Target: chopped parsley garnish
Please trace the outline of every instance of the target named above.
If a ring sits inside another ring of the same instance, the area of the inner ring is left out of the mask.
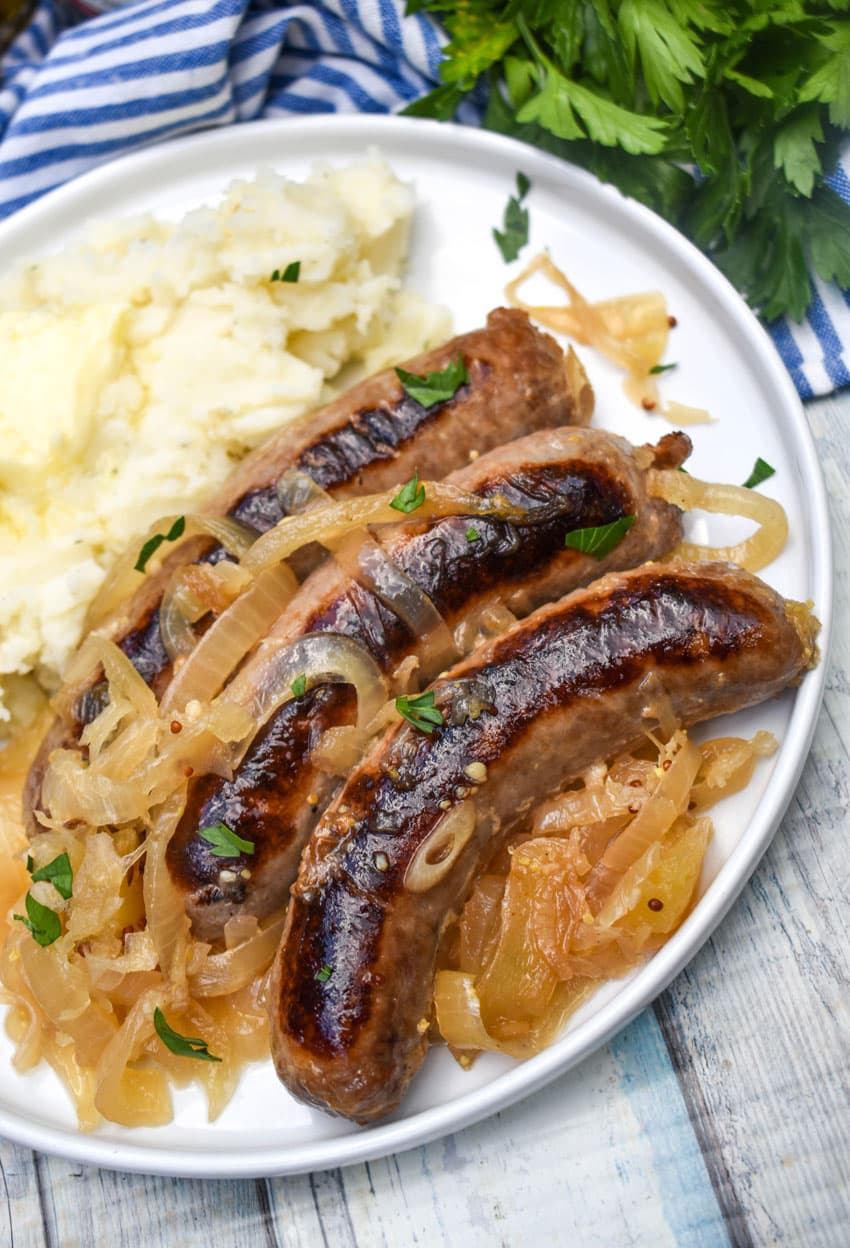
[[[61,921],[57,913],[41,903],[28,892],[25,899],[25,906],[28,917],[17,914],[12,915],[14,919],[23,923],[28,929],[38,944],[42,946],[48,946],[57,940],[61,934]]]
[[[303,672],[291,683],[291,691],[294,697],[301,697],[306,691],[306,676]]]
[[[426,498],[425,487],[420,482],[417,470],[409,481],[404,485],[396,496],[391,500],[390,505],[395,510],[408,514],[422,506]]]
[[[174,542],[183,535],[186,525],[185,516],[180,516],[174,522],[166,534],[157,533],[147,540],[142,547],[133,569],[144,573],[148,561],[164,542]]]
[[[467,542],[474,542],[480,540],[480,535],[473,525],[466,530],[466,534],[465,534]]]
[[[37,870],[33,870],[33,861],[30,855],[27,859],[27,868],[31,875],[33,882],[46,881],[52,884],[64,899],[70,899],[72,895],[73,879],[73,872],[67,852],[63,852],[48,864]]]
[[[199,830],[198,836],[208,845],[212,854],[219,857],[230,858],[238,857],[242,853],[252,855],[255,851],[255,843],[240,837],[222,821]]]
[[[676,362],[665,364],[657,364],[649,370],[649,375],[659,375],[676,368],[678,366]]]
[[[167,1022],[161,1009],[157,1007],[154,1012],[154,1026],[157,1034],[168,1049],[177,1056],[212,1062],[221,1062],[221,1058],[210,1053],[208,1047],[208,1042],[200,1038],[185,1037],[172,1029]]]
[[[744,488],[753,488],[774,475],[776,470],[760,457],[758,457],[755,462],[753,469],[749,477],[744,483]]]
[[[523,201],[528,193],[531,183],[525,174],[517,173],[517,195],[509,198],[503,217],[503,230],[493,228],[493,237],[506,263],[516,259],[520,251],[528,243],[529,221],[528,209],[523,206]]]
[[[435,726],[442,726],[444,722],[443,714],[435,705],[435,695],[432,690],[417,696],[400,696],[395,699],[395,705],[398,712],[415,727],[429,735],[433,733]]]
[[[269,280],[272,282],[298,283],[300,275],[301,261],[297,260],[289,263],[282,272],[277,267],[273,271]]]
[[[633,513],[605,525],[574,530],[565,536],[565,545],[582,553],[589,554],[600,561],[614,550],[635,522],[636,517]]]
[[[400,368],[394,370],[406,394],[426,408],[451,399],[462,385],[470,380],[462,354],[458,354],[443,370],[427,373],[424,377]]]
[[[332,973],[332,967],[326,963],[315,975],[314,979],[321,983],[326,983],[329,979]]]

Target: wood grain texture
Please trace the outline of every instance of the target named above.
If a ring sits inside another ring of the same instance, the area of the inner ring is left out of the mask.
[[[850,612],[850,393],[809,406],[807,412],[815,433],[831,499],[836,569],[835,635],[824,706],[809,759],[783,825],[743,895],[716,935],[655,1005],[661,1023],[735,1244],[850,1245],[850,823],[850,633],[846,627]]]
[[[808,407],[834,506],[837,583],[836,635],[826,701],[810,759],[784,824],[752,881],[716,935],[659,1001],[607,1047],[544,1091],[484,1123],[422,1148],[374,1163],[289,1179],[210,1183],[120,1175],[41,1156],[0,1140],[0,1245],[35,1248],[117,1244],[285,1248],[459,1245],[490,1248],[534,1241],[588,1248],[652,1244],[654,1248],[720,1248],[724,1245],[843,1248],[850,1243],[850,930],[850,820],[850,634],[847,629],[850,587],[850,393]]]

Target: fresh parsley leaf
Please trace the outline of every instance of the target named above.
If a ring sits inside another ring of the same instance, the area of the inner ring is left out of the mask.
[[[306,691],[306,676],[303,672],[291,683],[291,691],[294,697],[301,697]]]
[[[618,12],[619,29],[630,65],[640,60],[644,81],[653,105],[661,100],[674,112],[681,113],[684,108],[683,84],[689,84],[703,75],[705,67],[704,59],[698,42],[686,25],[676,18],[661,0],[623,0]]]
[[[175,520],[166,534],[157,533],[147,540],[142,547],[137,558],[134,569],[140,572],[144,572],[148,561],[164,542],[174,542],[183,535],[186,525],[185,516],[180,516]]]
[[[769,100],[773,98],[773,91],[768,85],[748,75],[739,72],[731,68],[725,68],[722,75],[732,82],[741,87],[750,94],[758,98]]]
[[[531,186],[531,182],[527,175],[520,171],[516,176],[518,198],[520,202],[525,198],[529,191]]]
[[[605,525],[574,530],[565,536],[565,546],[590,555],[600,561],[615,549],[635,522],[636,517],[633,513]]]
[[[38,944],[43,947],[49,946],[57,940],[61,934],[61,920],[57,913],[41,903],[28,892],[25,899],[25,906],[27,913],[27,917],[17,914],[12,915],[14,920],[21,921],[30,932]]]
[[[503,231],[493,227],[493,236],[506,264],[517,258],[521,249],[528,243],[529,225],[529,210],[521,205],[521,200],[511,195],[506,206],[503,217]]]
[[[776,470],[760,457],[758,457],[755,462],[753,469],[749,477],[744,483],[744,488],[753,488],[774,475]]]
[[[70,899],[72,895],[73,883],[73,873],[68,853],[64,852],[38,870],[33,871],[32,857],[28,857],[27,866],[33,882],[46,881],[52,884],[64,899]]]
[[[434,727],[443,725],[444,719],[442,712],[435,705],[435,695],[432,690],[417,696],[403,696],[395,698],[395,705],[398,712],[415,727],[429,735],[433,733]]]
[[[480,534],[474,526],[470,526],[466,531],[465,535],[467,542],[474,542],[480,540]]]
[[[289,263],[282,272],[276,268],[273,271],[270,278],[270,282],[298,283],[300,276],[301,261],[297,260]]]
[[[649,375],[659,375],[676,368],[679,365],[675,362],[665,364],[658,364],[652,367],[649,371]]]
[[[829,188],[824,187],[815,193],[806,215],[806,226],[813,264],[819,276],[827,281],[833,280],[843,287],[850,287],[850,206]]]
[[[226,858],[235,858],[243,854],[253,854],[255,850],[255,843],[240,837],[222,821],[201,829],[197,835],[209,846],[211,852],[214,856]]]
[[[813,190],[815,177],[821,170],[821,159],[815,144],[823,140],[824,136],[818,106],[812,105],[795,112],[776,132],[773,143],[775,168],[781,169],[788,181],[804,196],[810,197]]]
[[[801,102],[816,101],[827,104],[829,108],[829,119],[834,125],[850,129],[850,22],[832,23],[828,33],[819,36],[819,42],[830,54],[802,87],[799,97]]]
[[[440,86],[419,99],[411,102],[401,110],[402,115],[430,118],[442,121],[450,121],[466,95],[465,89],[458,85],[452,84]]]
[[[408,514],[422,506],[426,497],[424,485],[420,485],[418,471],[415,471],[413,477],[403,485],[400,491],[391,501],[389,505],[394,509],[403,513]]]
[[[429,408],[452,398],[462,385],[469,382],[468,371],[462,355],[458,354],[444,370],[427,373],[424,377],[400,368],[394,370],[405,392],[424,407]]]
[[[315,980],[321,983],[326,983],[331,976],[333,968],[328,964],[324,964],[314,976]]]
[[[154,1012],[154,1028],[160,1039],[171,1052],[178,1056],[199,1060],[215,1062],[221,1062],[221,1058],[210,1053],[208,1047],[208,1042],[201,1038],[186,1037],[175,1031],[169,1026],[161,1009],[157,1006]]]

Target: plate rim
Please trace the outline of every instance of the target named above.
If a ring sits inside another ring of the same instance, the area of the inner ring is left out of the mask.
[[[570,1034],[573,1050],[565,1055],[559,1051],[565,1036],[547,1049],[450,1102],[428,1108],[406,1118],[319,1141],[237,1152],[116,1142],[77,1130],[34,1122],[0,1107],[0,1134],[24,1146],[106,1168],[154,1175],[201,1178],[256,1178],[308,1172],[359,1163],[418,1146],[475,1123],[528,1096],[577,1065],[624,1027],[659,995],[706,943],[743,889],[769,845],[792,798],[815,733],[828,670],[833,608],[832,536],[827,492],[813,437],[801,401],[769,335],[729,281],[686,237],[653,211],[576,166],[509,137],[476,128],[388,115],[326,115],[296,119],[276,118],[199,132],[146,147],[104,164],[51,191],[0,224],[0,245],[94,190],[155,167],[187,147],[214,149],[278,129],[283,139],[296,127],[299,132],[366,134],[380,147],[382,136],[396,140],[404,127],[414,143],[462,151],[469,146],[519,167],[551,174],[585,195],[606,197],[628,218],[632,215],[669,247],[730,314],[785,397],[799,457],[804,507],[812,535],[818,535],[810,576],[821,625],[821,661],[800,686],[777,760],[778,778],[768,787],[761,805],[696,908],[677,932],[600,1010]],[[287,145],[283,141],[278,165],[285,167]]]

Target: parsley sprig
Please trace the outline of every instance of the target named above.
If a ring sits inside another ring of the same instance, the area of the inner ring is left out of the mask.
[[[63,852],[42,868],[34,869],[33,859],[28,854],[26,865],[33,882],[46,881],[53,885],[62,898],[67,900],[71,898],[73,889],[73,872],[67,852]]]
[[[530,179],[520,171],[517,175],[517,196],[510,196],[504,212],[503,223],[503,230],[493,229],[493,237],[506,263],[516,259],[520,251],[528,243],[529,229],[529,213],[523,202],[530,188]]]
[[[399,492],[390,502],[390,507],[403,513],[408,514],[422,506],[426,497],[425,487],[420,483],[418,471],[415,471],[413,477],[403,485]]]
[[[429,735],[433,733],[435,727],[444,725],[444,718],[442,712],[435,705],[435,695],[433,690],[416,696],[400,696],[395,699],[395,705],[398,712],[415,727]]]
[[[25,902],[26,916],[15,913],[13,919],[22,922],[39,945],[45,947],[55,942],[61,934],[61,921],[59,915],[53,910],[39,902],[31,893],[26,893]]]
[[[590,555],[599,560],[610,554],[623,539],[636,520],[636,515],[627,515],[605,525],[589,527],[571,531],[565,537],[565,546]]]
[[[469,381],[468,371],[462,355],[458,354],[445,369],[428,373],[424,377],[400,368],[395,369],[396,374],[407,394],[426,409],[452,398],[461,386]]]
[[[705,249],[767,320],[786,312],[799,320],[813,296],[809,272],[850,287],[850,207],[825,183],[850,124],[850,15],[845,4],[822,0],[766,5],[760,0],[704,0],[698,5],[671,0],[408,0],[407,10],[437,12],[450,35],[441,67],[442,85],[407,108],[407,113],[449,120],[463,99],[483,80],[489,85],[487,127],[519,138],[588,168],[668,218]]]
[[[297,260],[289,263],[282,271],[276,267],[269,278],[270,282],[297,283],[300,277],[301,260]]]
[[[215,824],[200,829],[198,835],[207,845],[211,854],[217,857],[230,858],[235,858],[243,854],[252,855],[255,851],[255,843],[241,837],[224,823],[220,821]]]
[[[754,488],[761,483],[773,476],[776,470],[763,459],[759,456],[755,462],[753,469],[748,478],[744,483],[744,488]]]
[[[147,540],[141,548],[134,567],[135,571],[144,572],[148,561],[164,542],[173,542],[180,538],[185,531],[186,524],[185,516],[179,516],[173,523],[166,534],[158,533]]]
[[[209,1052],[208,1042],[201,1038],[185,1037],[171,1028],[166,1019],[161,1009],[157,1007],[154,1012],[154,1027],[159,1038],[171,1052],[178,1056],[213,1062],[219,1062],[223,1059]]]

